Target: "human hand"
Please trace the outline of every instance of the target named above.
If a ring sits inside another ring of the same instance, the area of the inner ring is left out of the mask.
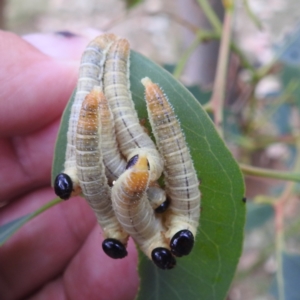
[[[0,204],[7,204],[0,209],[0,225],[31,212],[56,197],[50,185],[50,175],[55,141],[62,112],[75,86],[79,64],[78,60],[65,60],[66,56],[76,59],[79,47],[84,48],[89,41],[83,38],[73,37],[65,40],[61,37],[56,39],[55,50],[62,49],[63,53],[55,52],[56,59],[44,54],[20,38],[10,33],[0,31],[0,58],[1,62],[0,77],[1,87],[0,98]],[[103,253],[101,245],[103,239],[101,230],[92,211],[83,198],[76,197],[55,206],[29,222],[0,248],[0,299],[90,299],[133,299],[138,289],[138,277],[136,269],[137,257],[135,248],[131,240],[128,246],[128,257],[120,260],[113,260]],[[70,45],[77,49],[76,55],[69,54]],[[46,43],[40,45],[37,38],[33,43],[40,48],[45,47]]]

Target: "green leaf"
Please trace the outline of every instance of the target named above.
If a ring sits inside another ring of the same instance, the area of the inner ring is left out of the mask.
[[[141,277],[141,286],[137,299],[224,299],[231,283],[242,249],[243,233],[245,218],[245,204],[242,200],[244,193],[244,185],[243,178],[237,164],[216,131],[212,122],[199,103],[188,90],[177,81],[166,71],[146,58],[132,51],[131,56],[130,77],[131,89],[136,108],[141,119],[147,119],[147,113],[144,98],[144,89],[140,81],[145,75],[160,85],[168,96],[180,121],[186,136],[199,178],[201,179],[202,206],[200,225],[193,252],[188,256],[177,259],[177,265],[175,269],[166,271],[159,270],[152,262],[140,254],[139,272]],[[68,121],[69,117],[67,108],[63,118],[57,144],[53,166],[52,181],[63,169],[63,159],[65,155],[65,146],[62,142],[66,135]]]
[[[72,94],[70,100],[69,100],[67,105],[62,116],[60,127],[56,142],[54,155],[52,167],[51,178],[51,186],[53,187],[56,176],[63,171],[64,167],[65,154],[66,150],[67,140],[67,134],[70,112],[71,114],[71,109],[74,99],[76,91],[76,89],[75,89]]]
[[[27,222],[32,218],[32,213],[25,215],[1,226],[0,229],[0,246],[2,246],[6,241],[10,237],[20,228]]]
[[[144,0],[125,0],[127,10],[128,9],[129,9],[137,5],[138,4],[139,4]]]
[[[271,286],[271,293],[274,295],[275,299],[299,300],[299,289],[300,267],[300,255],[290,254],[286,252],[282,252],[282,268],[279,268],[277,272],[281,272],[281,279],[279,284],[276,275]]]
[[[26,223],[30,220],[56,204],[61,202],[62,200],[58,198],[55,199],[47,203],[35,211],[24,216],[18,218],[5,224],[0,227],[0,246],[1,246],[19,229]]]

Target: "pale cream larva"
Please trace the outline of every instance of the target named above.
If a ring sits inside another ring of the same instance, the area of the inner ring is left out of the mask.
[[[112,185],[114,181],[118,179],[118,178],[125,170],[126,166],[126,162],[124,158],[121,154],[118,148],[115,132],[113,116],[109,107],[107,99],[103,95],[100,99],[99,107],[100,111],[101,135],[101,149],[103,156],[103,160],[106,170],[106,176],[110,185]]]
[[[86,48],[82,56],[80,65],[79,74],[75,97],[71,110],[67,135],[67,145],[65,157],[64,170],[62,173],[57,176],[54,186],[56,194],[63,199],[68,199],[69,197],[80,193],[80,189],[78,183],[78,179],[76,171],[75,146],[77,124],[82,103],[86,95],[92,90],[94,86],[101,86],[102,84],[103,70],[107,52],[111,44],[118,38],[113,34],[104,34],[92,40]]]
[[[112,188],[112,202],[115,213],[120,223],[124,229],[135,241],[146,255],[159,267],[163,269],[170,269],[174,267],[176,262],[169,249],[169,246],[163,235],[164,228],[159,218],[156,217],[147,197],[146,191],[148,187],[150,177],[149,172],[147,157],[145,154],[140,154],[132,157],[128,162],[126,171],[121,175]]]
[[[125,170],[126,164],[125,160],[119,151],[116,139],[113,117],[108,104],[106,97],[102,96],[99,104],[100,112],[101,134],[101,149],[103,156],[103,160],[106,170],[106,176],[110,185],[119,178],[119,177]],[[147,190],[147,197],[153,209],[154,209],[158,212],[163,212],[167,207],[168,203],[166,203],[166,195],[164,190],[160,188],[158,184],[155,181]]]
[[[80,186],[82,190],[82,194],[96,214],[97,220],[103,230],[105,240],[102,245],[103,249],[107,255],[113,258],[121,258],[127,255],[126,246],[128,238],[128,234],[123,229],[120,225],[113,211],[111,200],[111,189],[108,184],[105,174],[105,168],[102,159],[102,155],[100,145],[101,141],[99,121],[99,105],[100,99],[104,96],[99,87],[95,87],[86,97],[81,108],[77,127],[76,144],[76,156],[77,172]]]
[[[190,153],[186,143],[185,138],[173,109],[166,96],[159,87],[148,78],[143,78],[142,83],[145,87],[145,96],[149,118],[152,128],[159,150],[163,157],[165,165],[164,170],[164,176],[167,196],[170,198],[170,205],[166,214],[166,225],[168,229],[165,234],[166,238],[170,240],[170,244],[172,253],[177,256],[187,255],[192,249],[199,222],[200,212],[200,198],[199,183]]]
[[[158,152],[154,143],[146,133],[142,126],[141,126],[131,97],[129,77],[129,63],[130,47],[128,41],[125,39],[119,39],[114,42],[108,51],[104,71],[104,90],[114,117],[115,127],[117,139],[120,151],[125,157],[128,160],[135,155],[140,153],[140,150],[147,152],[147,156],[150,166],[151,173],[149,178],[152,182],[160,177],[163,169],[163,160]]]

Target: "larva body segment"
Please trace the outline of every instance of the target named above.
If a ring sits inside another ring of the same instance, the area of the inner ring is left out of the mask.
[[[146,190],[147,190],[150,178],[147,159],[146,155],[142,154],[133,157],[128,164],[133,164],[133,166],[128,167],[126,171],[121,175],[112,188],[112,201],[114,210],[120,223],[124,229],[135,241],[138,244],[142,251],[160,267],[164,269],[172,268],[176,263],[169,250],[169,246],[162,233],[164,229],[160,219],[156,218],[153,210],[147,198]],[[168,257],[166,261],[162,264],[158,264],[153,255],[158,248],[159,255],[162,248],[163,253],[167,253]]]
[[[164,94],[161,89],[148,78],[144,78],[142,82],[145,87],[145,97],[147,104],[148,113],[153,132],[157,142],[158,148],[164,159],[165,166],[164,171],[164,176],[167,196],[170,197],[170,204],[169,209],[166,215],[166,225],[168,229],[165,235],[170,240],[180,231],[188,230],[192,233],[194,238],[196,234],[200,215],[200,197],[199,184],[196,172],[193,165],[192,159],[179,123],[171,105]]]
[[[115,216],[111,202],[111,189],[108,184],[105,174],[105,168],[102,159],[102,155],[100,147],[101,137],[100,139],[99,116],[99,106],[100,98],[104,96],[99,87],[95,87],[86,97],[81,108],[77,127],[76,148],[76,154],[77,172],[80,185],[84,197],[96,214],[97,220],[103,230],[104,236],[105,238],[114,239],[121,242],[123,245],[127,245],[128,234],[123,230]],[[125,246],[123,250],[126,251]]]
[[[141,126],[136,112],[134,108],[134,104],[131,97],[129,77],[129,60],[130,50],[128,41],[125,39],[119,39],[113,43],[108,52],[105,64],[104,77],[104,90],[114,117],[116,134],[119,147],[121,152],[126,158],[128,160],[132,157],[140,153],[140,149],[147,151],[147,155],[151,170],[150,179],[152,181],[157,180],[161,175],[163,168],[163,161],[153,142]]]
[[[103,156],[103,161],[105,166],[106,172],[106,176],[110,185],[112,185],[113,181],[117,180],[120,175],[125,171],[126,166],[126,162],[119,151],[116,138],[114,124],[113,116],[109,107],[107,99],[103,95],[100,99],[99,107],[100,111],[101,135],[101,149]]]
[[[100,98],[99,108],[100,110],[101,136],[101,149],[103,156],[103,160],[106,170],[106,176],[110,184],[117,180],[121,174],[125,171],[126,166],[126,162],[119,152],[115,134],[114,122],[113,117],[108,104],[106,97],[105,96]],[[166,199],[166,195],[164,190],[155,182],[147,188],[147,197],[153,209],[155,209],[161,205]]]
[[[94,39],[86,48],[82,56],[80,65],[78,82],[74,101],[71,110],[67,138],[67,146],[65,159],[64,172],[62,173],[69,175],[73,183],[73,190],[78,186],[78,180],[76,172],[76,149],[75,145],[76,141],[76,130],[81,106],[87,94],[92,90],[94,86],[101,86],[102,84],[103,70],[107,52],[113,41],[118,38],[113,34],[104,34]]]

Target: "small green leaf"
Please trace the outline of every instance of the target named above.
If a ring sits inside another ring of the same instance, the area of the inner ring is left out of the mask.
[[[192,94],[166,71],[146,58],[132,51],[131,54],[130,79],[132,96],[140,119],[147,119],[147,113],[144,98],[144,89],[140,80],[146,76],[161,86],[171,102],[184,130],[193,160],[201,183],[200,187],[202,195],[201,206],[202,210],[200,224],[194,248],[191,254],[185,257],[177,259],[177,265],[175,269],[166,271],[159,270],[151,261],[140,254],[139,272],[141,277],[141,284],[138,299],[224,299],[229,288],[242,250],[243,234],[245,219],[245,204],[242,200],[244,195],[244,185],[243,178],[237,164],[216,131],[212,122],[207,114]],[[63,170],[63,161],[66,149],[65,140],[70,111],[68,105],[63,117],[58,137],[53,166],[52,179]]]
[[[0,229],[0,245],[1,247],[10,236],[11,236],[20,228],[27,222],[32,218],[32,213],[25,215],[1,226]]]
[[[125,0],[127,10],[128,9],[129,9],[137,5],[138,4],[142,3],[143,0]]]
[[[62,201],[61,199],[57,198],[47,203],[35,211],[24,216],[18,218],[5,224],[0,227],[0,246],[1,246],[19,229],[26,223],[33,218],[53,206]]]
[[[75,89],[72,94],[70,99],[63,113],[57,138],[55,147],[55,151],[53,160],[51,176],[51,186],[53,187],[56,176],[63,171],[64,167],[65,154],[66,150],[67,140],[67,135],[69,120],[72,104],[73,104],[76,91],[76,89]]]

